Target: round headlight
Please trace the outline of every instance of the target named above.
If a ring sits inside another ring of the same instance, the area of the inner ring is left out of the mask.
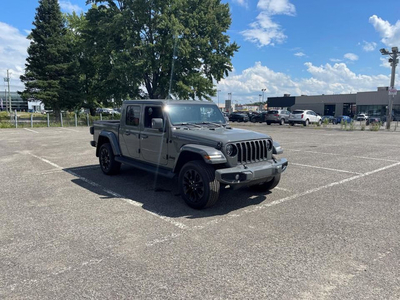
[[[237,151],[236,146],[235,146],[231,144],[230,144],[226,146],[226,154],[231,157],[234,157],[236,155]]]
[[[273,147],[273,144],[271,140],[268,140],[267,145],[268,152],[269,151],[271,151]]]

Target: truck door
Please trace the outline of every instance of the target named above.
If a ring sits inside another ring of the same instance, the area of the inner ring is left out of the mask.
[[[152,118],[161,118],[165,121],[166,120],[163,114],[162,107],[154,105],[144,106],[143,115],[143,123],[144,125],[140,135],[141,158],[146,161],[152,163],[162,165],[166,165],[168,161],[167,156],[168,153],[167,148],[168,134],[162,130],[156,129],[152,129]]]
[[[120,131],[120,136],[123,138],[120,138],[121,149],[123,156],[134,158],[140,158],[140,127],[141,109],[141,105],[129,105],[126,107],[125,120],[121,120]],[[124,114],[121,115],[124,116]]]

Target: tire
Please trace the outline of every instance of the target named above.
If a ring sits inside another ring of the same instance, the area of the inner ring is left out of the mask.
[[[320,126],[322,125],[322,121],[320,119],[318,122],[319,127]]]
[[[307,119],[304,123],[303,125],[306,126],[310,125],[309,124],[309,120]]]
[[[255,118],[252,118],[251,121],[252,123],[256,123],[257,122]]]
[[[104,174],[109,175],[117,174],[119,172],[121,165],[122,164],[116,161],[115,162],[115,157],[110,143],[106,143],[102,144],[99,150],[99,162],[101,169],[102,170]]]
[[[291,126],[294,126],[294,122],[289,122],[290,127]]]
[[[253,190],[263,192],[269,191],[276,187],[279,183],[280,182],[281,174],[277,174],[270,180],[266,182],[256,185],[251,186],[250,188]]]
[[[281,119],[279,123],[280,125],[284,125],[285,124],[285,120],[283,119]]]
[[[217,201],[219,197],[220,183],[215,178],[215,169],[202,161],[191,161],[184,165],[179,174],[179,188],[181,196],[187,205],[195,209],[201,209],[213,206]]]
[[[271,125],[271,122],[267,121],[267,123],[266,121],[267,125]]]

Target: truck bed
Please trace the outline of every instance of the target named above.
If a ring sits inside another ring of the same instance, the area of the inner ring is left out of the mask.
[[[94,141],[97,141],[99,135],[103,130],[114,133],[117,138],[119,138],[119,134],[120,120],[106,120],[104,121],[95,121],[93,126],[94,128]]]

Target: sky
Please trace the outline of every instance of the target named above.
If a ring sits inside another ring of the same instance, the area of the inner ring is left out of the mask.
[[[381,55],[379,49],[383,48],[400,47],[400,0],[389,0],[382,2],[374,0],[338,0],[334,1],[312,0],[222,0],[223,3],[229,3],[232,20],[231,28],[226,33],[241,47],[232,59],[233,69],[229,76],[215,84],[219,95],[212,100],[221,103],[231,96],[234,103],[250,103],[284,94],[299,95],[310,95],[354,93],[364,91],[375,91],[377,86],[390,86],[391,67],[388,62],[388,56]],[[26,37],[31,29],[38,4],[38,0],[2,1],[0,19],[0,77],[6,77],[8,68],[11,73],[11,91],[22,90],[23,86],[18,77],[24,72],[29,42]],[[86,0],[59,0],[62,11],[66,13],[86,11],[89,7],[85,5]],[[399,68],[397,68],[395,87],[400,88]],[[2,79],[0,85],[0,96],[4,93],[6,86]]]

